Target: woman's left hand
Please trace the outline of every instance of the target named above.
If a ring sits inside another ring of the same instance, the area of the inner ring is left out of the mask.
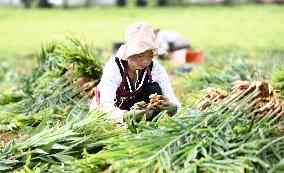
[[[154,115],[155,111],[155,110],[150,107],[146,107],[146,108],[141,110],[135,109],[133,109],[127,112],[126,114],[127,114],[131,117],[136,117],[136,120],[140,121],[140,119],[141,121],[144,115],[146,118],[147,119],[151,118]]]
[[[172,115],[176,114],[178,108],[177,107],[175,104],[168,102],[166,102],[160,105],[157,105],[156,108],[160,111],[158,112],[166,111],[167,111],[167,112],[169,116],[174,116]]]

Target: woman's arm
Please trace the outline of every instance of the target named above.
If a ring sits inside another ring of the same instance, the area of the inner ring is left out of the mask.
[[[103,110],[107,112],[112,112],[108,117],[108,119],[113,120],[119,122],[123,122],[123,115],[125,111],[121,110],[117,107],[115,105],[116,92],[121,82],[121,77],[119,69],[114,59],[115,58],[112,58],[106,63],[104,68],[102,77],[100,82],[97,87],[100,93],[100,106],[102,106]],[[96,97],[94,97],[90,106],[90,111],[97,107]]]

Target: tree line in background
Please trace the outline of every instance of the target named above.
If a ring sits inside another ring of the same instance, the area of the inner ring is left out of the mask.
[[[81,1],[80,5],[72,5],[72,0],[62,0],[62,4],[60,6],[67,8],[78,6],[83,7],[81,6],[89,7],[103,5],[111,5],[109,4],[115,5],[121,7],[125,7],[129,5],[130,4],[135,4],[135,5],[140,7],[153,6],[163,6],[184,5],[190,5],[194,4],[209,5],[221,4],[222,5],[232,5],[236,4],[253,3],[261,3],[265,4],[269,3],[284,4],[284,0],[157,0],[153,1],[147,0],[116,0],[108,1],[108,3],[105,2],[107,1],[91,0],[81,0]],[[42,8],[51,8],[55,6],[57,6],[51,3],[55,1],[47,0],[21,0],[22,3],[25,8],[29,8],[33,6],[36,6]]]
[[[54,6],[55,5],[48,0],[21,0],[22,3],[25,8],[29,8],[33,6],[34,3],[36,5],[34,6],[45,8],[50,8]],[[181,0],[157,0],[156,5],[159,6],[163,6],[170,5],[171,3],[170,1],[177,5],[181,4],[184,2]],[[128,1],[126,0],[114,0],[113,3],[113,5],[123,7],[128,5]],[[148,0],[136,0],[135,4],[141,7],[146,6],[149,4]],[[95,0],[82,0],[82,5],[83,3],[85,7],[91,7],[94,3],[91,1],[97,1]],[[62,6],[65,8],[71,7],[69,5],[69,0],[63,0]],[[103,3],[99,3],[100,5],[104,5]]]

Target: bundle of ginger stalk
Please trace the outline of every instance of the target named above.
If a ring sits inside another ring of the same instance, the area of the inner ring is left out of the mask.
[[[257,120],[261,120],[264,118],[271,124],[277,124],[282,117],[284,113],[284,102],[279,99],[278,95],[269,84],[265,81],[235,81],[231,92],[229,93],[220,89],[211,87],[204,90],[206,95],[202,100],[195,105],[195,108],[200,111],[218,106],[218,105],[222,105],[224,110],[232,112],[237,112],[243,110],[248,110],[252,113],[253,117]],[[284,130],[279,124],[277,126],[280,131]]]

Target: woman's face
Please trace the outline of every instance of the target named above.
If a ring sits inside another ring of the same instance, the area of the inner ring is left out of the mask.
[[[141,70],[150,65],[151,62],[153,58],[153,52],[152,50],[148,50],[142,53],[133,55],[128,58],[128,63],[131,67],[136,69],[137,70]]]

